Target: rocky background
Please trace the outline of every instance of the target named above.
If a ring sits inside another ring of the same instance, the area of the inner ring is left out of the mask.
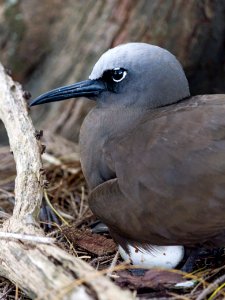
[[[94,63],[105,50],[118,44],[133,41],[139,41],[155,44],[166,48],[176,55],[183,65],[189,80],[192,94],[215,93],[225,93],[225,1],[221,0],[102,0],[44,0],[0,0],[0,61],[11,70],[14,78],[23,83],[25,89],[30,91],[33,97],[41,93],[53,88],[87,78]],[[42,129],[48,128],[52,133],[57,133],[73,141],[77,141],[80,125],[85,115],[93,104],[87,100],[80,99],[46,105],[32,109],[33,118],[37,128]],[[6,138],[3,126],[0,126],[0,143],[6,143]]]

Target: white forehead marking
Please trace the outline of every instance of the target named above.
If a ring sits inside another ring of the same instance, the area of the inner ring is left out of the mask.
[[[97,79],[101,77],[105,70],[111,70],[117,68],[123,68],[129,70],[129,67],[133,67],[131,66],[138,62],[136,61],[142,60],[142,61],[155,59],[159,60],[168,56],[168,59],[174,56],[167,51],[159,47],[148,44],[142,43],[130,43],[121,45],[111,49],[104,53],[99,59],[95,65],[89,77],[91,79]],[[143,66],[146,64],[142,64],[142,68]]]

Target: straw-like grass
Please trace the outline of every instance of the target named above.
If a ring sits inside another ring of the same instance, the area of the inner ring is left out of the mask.
[[[93,234],[90,229],[92,224],[96,219],[89,209],[87,199],[88,195],[88,191],[77,156],[73,155],[60,156],[52,151],[44,156],[44,164],[48,182],[46,182],[43,203],[48,207],[47,212],[47,219],[41,221],[41,225],[45,230],[48,237],[55,238],[59,247],[64,249],[74,256],[79,256],[103,274],[110,277],[121,285],[131,287],[140,299],[146,299],[156,298],[161,299],[167,298],[178,299],[209,299],[209,300],[225,298],[225,259],[222,255],[218,258],[205,256],[199,263],[199,268],[195,273],[186,275],[186,278],[195,280],[198,283],[190,289],[178,289],[161,285],[157,288],[142,287],[139,289],[132,288],[132,282],[129,284],[129,278],[122,283],[118,279],[122,273],[129,269],[135,268],[123,262],[117,255],[115,245],[108,234],[100,235]],[[0,223],[11,215],[14,204],[14,181],[16,173],[13,157],[8,147],[0,147]],[[0,299],[29,299],[18,287],[4,278],[0,278]],[[85,278],[75,281],[69,286],[59,292],[60,296],[67,292],[75,285],[81,284],[85,282]],[[183,274],[178,270],[171,270],[170,273]],[[95,275],[91,276],[98,276],[97,271]],[[125,272],[122,276],[126,276]]]

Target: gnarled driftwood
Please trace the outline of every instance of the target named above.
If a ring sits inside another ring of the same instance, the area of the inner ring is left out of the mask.
[[[32,297],[36,297],[39,299],[77,299],[75,300],[98,299],[106,300],[113,299],[132,299],[132,294],[128,291],[122,291],[107,278],[99,274],[90,266],[79,258],[73,257],[53,244],[45,244],[32,241],[28,242],[22,239],[15,240],[15,235],[13,239],[5,238],[0,238],[0,275],[4,276],[16,283]],[[9,232],[27,235],[40,236],[44,237],[44,233],[40,228],[37,222],[37,217],[39,213],[42,197],[43,175],[41,157],[41,146],[39,141],[35,137],[35,131],[28,113],[26,101],[23,95],[23,91],[20,85],[14,82],[6,73],[3,67],[0,64],[0,118],[3,122],[7,131],[11,148],[16,162],[17,174],[15,189],[15,206],[12,217],[4,222],[1,232]]]

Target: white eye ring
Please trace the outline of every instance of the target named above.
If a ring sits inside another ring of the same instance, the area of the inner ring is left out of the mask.
[[[112,76],[112,80],[115,82],[120,82],[126,77],[127,73],[127,71],[123,69],[122,70],[123,70],[122,73],[123,71],[122,76],[120,79],[116,79],[113,77],[113,73]],[[122,69],[120,68],[114,68],[113,71],[121,70]]]

